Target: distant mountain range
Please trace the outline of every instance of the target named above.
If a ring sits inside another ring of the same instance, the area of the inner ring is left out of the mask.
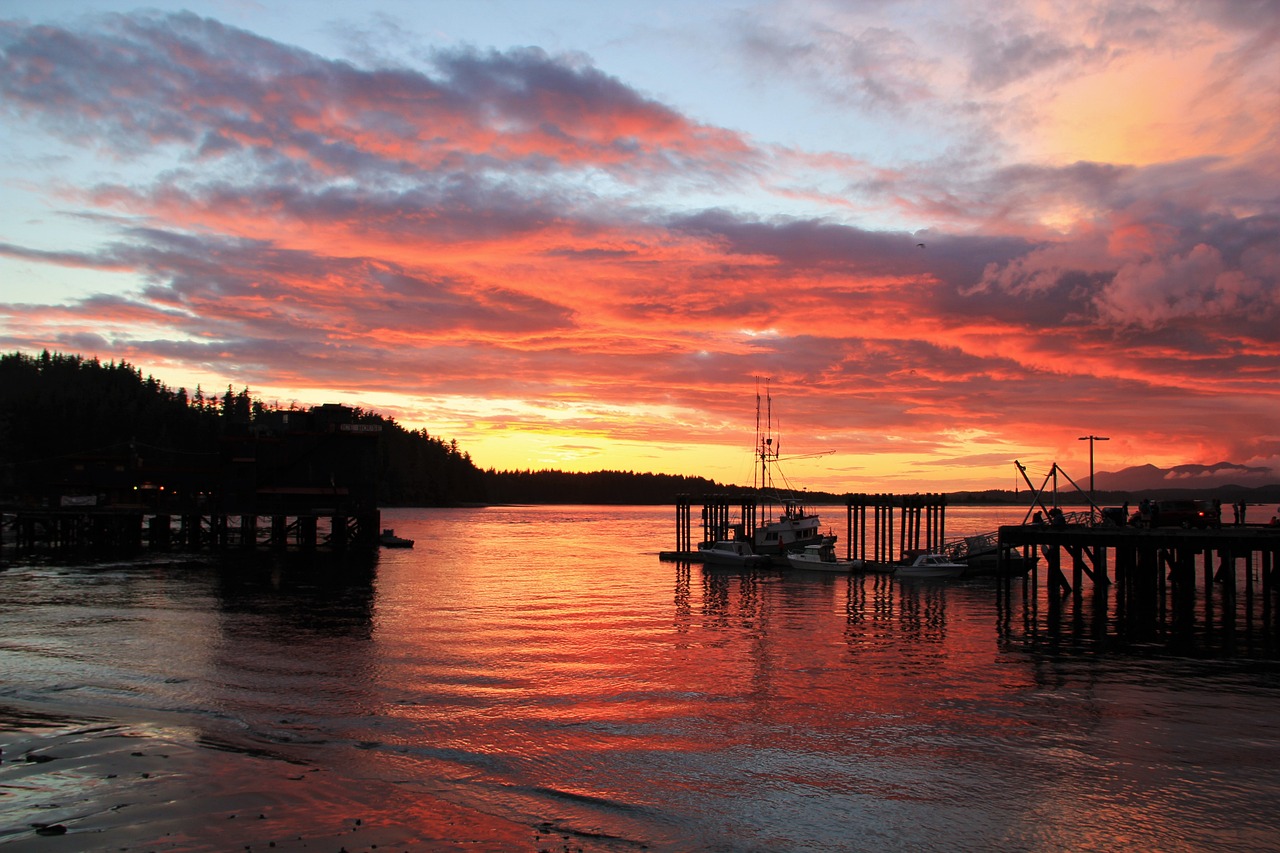
[[[1126,468],[1116,472],[1097,472],[1094,488],[1100,491],[1118,491],[1137,492],[1176,489],[1214,489],[1230,487],[1255,488],[1280,484],[1280,474],[1270,467],[1253,467],[1221,461],[1213,465],[1187,464],[1164,469],[1151,464]],[[1078,481],[1082,487],[1088,488],[1087,478]]]

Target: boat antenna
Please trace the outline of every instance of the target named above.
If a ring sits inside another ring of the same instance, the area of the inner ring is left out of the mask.
[[[764,378],[765,389],[764,396],[763,425],[761,421],[761,402],[760,385],[761,377],[757,376],[757,409],[756,452],[759,458],[760,466],[756,482],[756,486],[763,504],[767,490],[772,489],[772,478],[769,463],[777,458],[777,451],[773,434],[771,389],[769,378]]]

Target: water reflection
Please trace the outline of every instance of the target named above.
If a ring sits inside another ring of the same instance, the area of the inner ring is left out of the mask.
[[[251,623],[256,630],[272,631],[284,636],[313,634],[369,640],[372,632],[378,552],[355,552],[348,554],[333,554],[325,552],[251,552],[219,557],[216,563],[216,591],[223,613],[255,616],[253,621],[224,620],[223,625],[229,631]]]
[[[46,696],[89,678],[97,707],[146,705],[188,720],[211,741],[307,761],[333,784],[309,806],[322,815],[337,790],[411,823],[454,812],[421,804],[433,795],[539,831],[524,836],[539,849],[764,850],[924,849],[1099,850],[1118,847],[1115,821],[1122,821],[1123,846],[1152,850],[1180,838],[1190,850],[1274,838],[1280,795],[1280,678],[1269,663],[1155,658],[1118,646],[1117,591],[1049,601],[1043,588],[1022,581],[900,582],[887,575],[807,575],[783,571],[733,572],[659,562],[652,541],[659,510],[511,507],[480,510],[388,511],[387,522],[419,544],[355,568],[265,560],[183,569],[137,566],[102,577],[80,576],[0,577],[7,695]]]
[[[997,590],[996,602],[1000,617],[998,634],[1009,642],[1025,641],[1052,653],[1074,652],[1232,658],[1239,656],[1273,660],[1280,656],[1280,626],[1274,617],[1279,587],[1261,584],[1248,560],[1235,570],[1236,576],[1205,572],[1203,557],[1188,555],[1125,569],[1115,568],[1099,582],[1078,572],[1066,589],[1056,590],[1033,572],[1028,578],[1002,582]],[[1021,631],[1009,630],[1021,621]]]

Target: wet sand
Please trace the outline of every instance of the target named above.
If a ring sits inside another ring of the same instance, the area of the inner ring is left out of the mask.
[[[583,847],[547,826],[522,825],[453,803],[425,791],[251,753],[200,740],[191,730],[152,721],[130,722],[59,718],[21,706],[1,705],[0,710],[0,849],[19,851],[228,851],[309,850],[329,853],[408,850],[575,851]]]

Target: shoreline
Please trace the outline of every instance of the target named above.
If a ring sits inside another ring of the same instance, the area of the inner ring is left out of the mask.
[[[89,850],[140,851],[318,850],[323,851],[451,850],[488,851],[566,849],[573,834],[558,831],[549,823],[526,825],[451,802],[429,791],[241,749],[205,738],[181,723],[63,716],[5,698],[0,708],[0,848],[58,853]]]

